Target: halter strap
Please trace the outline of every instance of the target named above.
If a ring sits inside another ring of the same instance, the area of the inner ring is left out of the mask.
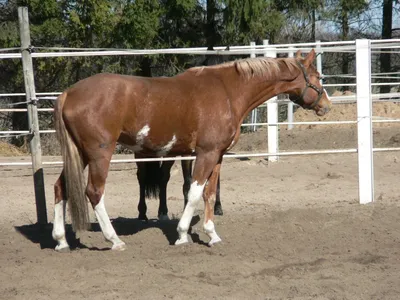
[[[323,87],[319,88],[310,82],[308,75],[304,66],[300,61],[296,60],[297,65],[298,65],[302,72],[305,80],[306,82],[306,86],[303,90],[299,98],[298,98],[292,101],[300,105],[305,108],[310,109],[314,108],[319,102],[321,99],[324,92],[324,91]],[[305,104],[304,97],[304,96],[308,88],[312,88],[313,89],[318,93],[318,97],[317,98],[311,105]]]

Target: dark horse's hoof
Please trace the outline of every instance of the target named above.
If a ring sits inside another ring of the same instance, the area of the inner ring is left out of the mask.
[[[138,219],[142,221],[147,222],[148,220],[147,216],[145,215],[139,214]]]
[[[222,216],[223,214],[222,206],[218,205],[220,206],[215,206],[214,209],[214,215],[217,215]]]

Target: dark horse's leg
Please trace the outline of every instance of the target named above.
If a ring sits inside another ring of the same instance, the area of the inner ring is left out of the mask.
[[[147,216],[147,212],[146,197],[156,197],[159,193],[158,189],[159,185],[159,162],[137,162],[137,178],[139,183],[140,193],[140,197],[138,207],[139,214],[138,219],[145,221],[148,220]]]
[[[138,207],[139,214],[138,219],[145,221],[149,220],[148,219],[146,215],[147,211],[147,206],[145,200],[145,189],[146,169],[146,163],[144,162],[137,162],[137,178],[139,183],[140,195]]]
[[[160,220],[168,219],[167,196],[167,185],[170,178],[170,171],[174,161],[165,161],[160,164],[159,162],[138,162],[137,165],[138,168],[137,173],[137,177],[139,182],[140,190],[140,197],[138,207],[139,215],[138,219],[146,221],[148,220],[146,213],[147,211],[146,198],[155,198],[159,197],[159,203],[158,216]]]
[[[216,190],[216,201],[214,207],[214,215],[218,215],[222,216],[223,215],[223,211],[221,202],[220,197],[220,173],[218,173],[217,185]]]
[[[169,219],[168,215],[167,200],[167,188],[168,182],[170,178],[170,172],[172,167],[174,163],[174,161],[164,161],[161,165],[160,185],[159,186],[159,201],[160,199],[159,205],[158,216],[159,220],[167,220]]]
[[[184,208],[186,207],[188,200],[188,193],[190,189],[192,177],[192,165],[193,161],[191,160],[182,160],[181,163],[182,170],[184,182],[183,184],[184,204]]]
[[[192,177],[192,167],[193,161],[191,160],[182,160],[181,163],[182,167],[182,171],[184,179],[183,189],[184,199],[184,206],[185,208],[188,201],[188,193],[190,188]],[[214,209],[214,214],[223,216],[223,212],[220,197],[220,175],[218,172],[218,177],[216,193],[216,199]]]

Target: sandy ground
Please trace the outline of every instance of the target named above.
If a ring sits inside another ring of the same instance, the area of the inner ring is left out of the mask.
[[[357,154],[348,154],[282,158],[279,163],[271,163],[259,158],[247,160],[226,159],[222,168],[222,201],[224,216],[216,217],[216,229],[224,242],[210,249],[204,244],[208,239],[202,230],[203,208],[201,204],[192,223],[191,236],[194,243],[177,247],[172,245],[177,238],[176,225],[182,211],[182,177],[179,164],[174,165],[168,191],[168,204],[172,221],[158,222],[156,218],[158,204],[156,200],[148,200],[150,223],[143,223],[137,220],[138,187],[135,164],[117,164],[112,166],[107,183],[106,206],[117,232],[128,245],[126,252],[109,251],[110,245],[104,240],[92,212],[93,230],[79,234],[79,240],[75,240],[70,228],[68,236],[74,248],[70,253],[56,253],[53,249],[55,245],[51,238],[52,223],[41,233],[37,227],[31,170],[25,167],[1,167],[0,175],[0,299],[292,299],[398,299],[400,294],[400,213],[399,196],[400,154],[396,152],[375,153],[376,202],[368,205],[358,205]],[[290,150],[321,148],[355,148],[355,128],[330,127],[326,128],[303,127],[291,131],[281,130],[281,149]],[[374,128],[375,144],[379,146],[399,146],[398,127],[378,127]],[[53,220],[53,184],[60,171],[59,167],[46,167],[45,180],[49,221]],[[262,149],[265,144],[265,131],[261,130],[256,134],[243,135],[239,148],[246,150]],[[12,160],[25,160],[21,157]]]

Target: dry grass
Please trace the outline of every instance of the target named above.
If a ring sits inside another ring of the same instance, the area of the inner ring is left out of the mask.
[[[23,150],[20,148],[8,143],[0,141],[0,155],[3,156],[20,156],[27,155],[27,152]]]

